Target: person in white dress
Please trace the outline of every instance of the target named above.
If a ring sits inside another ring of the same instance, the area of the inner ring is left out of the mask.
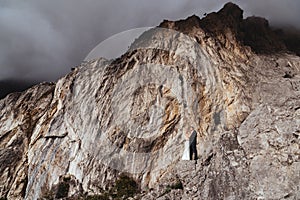
[[[182,160],[197,160],[198,158],[196,145],[197,143],[196,136],[197,138],[197,133],[193,127],[191,127],[189,132],[186,132],[185,135],[185,140],[186,140],[184,144],[184,151],[183,153]]]

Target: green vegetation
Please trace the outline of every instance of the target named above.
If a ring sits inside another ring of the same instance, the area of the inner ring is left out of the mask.
[[[167,185],[167,186],[164,193],[160,196],[162,196],[170,192],[172,191],[170,190],[178,189],[182,190],[183,189],[183,185],[181,181],[178,179],[176,183],[171,185]]]
[[[106,194],[100,195],[98,195],[88,196],[84,199],[86,200],[110,200],[109,195],[105,193]]]
[[[119,200],[128,199],[129,197],[133,197],[140,192],[139,187],[136,181],[128,176],[124,174],[122,174],[115,183],[112,187],[112,188],[106,191],[103,191],[103,194],[97,195],[92,195],[86,196],[82,194],[78,196],[74,197],[70,197],[66,199],[70,199],[95,200],[111,200],[109,199]],[[68,196],[70,185],[71,178],[69,177],[63,177],[61,181],[55,188],[51,191],[46,192],[42,198],[46,200],[59,199],[68,197]],[[0,200],[2,200],[1,197]]]
[[[48,191],[48,192],[44,194],[44,196],[40,199],[49,200],[54,200],[54,195],[52,191]]]
[[[64,183],[65,182],[69,182],[71,180],[71,176],[66,176],[64,177],[63,178]]]
[[[172,189],[181,189],[182,190],[183,189],[183,185],[181,181],[179,179],[175,184],[168,186]]]
[[[90,196],[86,197],[86,200],[108,200],[111,198],[115,200],[121,200],[126,199],[130,197],[134,197],[138,192],[139,194],[139,188],[137,183],[131,178],[126,175],[122,174],[116,182],[114,186],[108,191],[104,192],[102,195],[98,195]]]
[[[63,198],[68,196],[69,188],[69,183],[65,182],[60,182],[62,183],[59,183],[56,195],[56,198]]]

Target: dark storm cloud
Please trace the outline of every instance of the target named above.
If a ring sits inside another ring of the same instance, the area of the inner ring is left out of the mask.
[[[90,51],[100,42],[113,34],[133,28],[158,25],[163,19],[176,20],[194,14],[201,16],[206,12],[216,11],[222,7],[226,1],[220,0],[135,0],[31,0],[24,1],[16,0],[1,0],[0,6],[0,80],[15,79],[47,81],[54,80],[60,76],[68,72],[71,67],[80,63]],[[257,15],[264,16],[276,23],[285,24],[289,23],[295,26],[300,27],[299,21],[300,17],[299,10],[300,4],[300,0],[237,0],[232,1],[240,5],[245,11],[245,15]]]
[[[237,0],[236,2],[242,7],[245,12],[246,15],[252,15],[261,16],[266,18],[274,25],[293,26],[299,28],[300,28],[300,14],[299,10],[300,6],[300,1],[298,0],[243,0]]]

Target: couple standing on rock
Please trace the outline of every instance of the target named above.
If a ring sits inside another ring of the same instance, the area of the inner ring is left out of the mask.
[[[198,159],[197,148],[196,146],[197,142],[197,134],[196,130],[192,127],[190,127],[189,132],[185,133],[185,140],[186,138],[184,152],[182,158],[182,160],[196,160]]]

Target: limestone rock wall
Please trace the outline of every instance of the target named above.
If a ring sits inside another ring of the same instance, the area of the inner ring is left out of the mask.
[[[237,40],[236,32],[229,29],[215,35],[202,28],[195,17],[188,18],[189,26],[183,26],[182,23],[165,22],[162,28],[155,28],[146,32],[135,41],[124,55],[114,60],[97,59],[83,63],[55,84],[41,84],[30,89],[21,94],[12,94],[0,101],[1,114],[0,123],[0,168],[1,172],[0,197],[11,199],[36,199],[48,196],[57,196],[56,189],[65,182],[71,183],[66,192],[69,197],[76,198],[99,194],[111,188],[122,172],[133,178],[144,192],[137,196],[144,199],[300,199],[299,154],[300,112],[300,58],[294,54],[282,53],[267,55],[257,54]],[[186,134],[191,126],[198,132],[197,141],[199,161],[181,161]],[[182,187],[169,186],[180,181]]]
[[[52,101],[55,85],[46,83],[35,86],[23,93],[19,93],[11,94],[0,102],[0,154],[0,196],[3,197],[7,196],[12,199],[21,198],[25,196],[25,192],[28,181],[28,169],[29,165],[28,156],[29,144],[31,140],[33,131],[37,125],[38,121],[49,108],[50,102]]]

